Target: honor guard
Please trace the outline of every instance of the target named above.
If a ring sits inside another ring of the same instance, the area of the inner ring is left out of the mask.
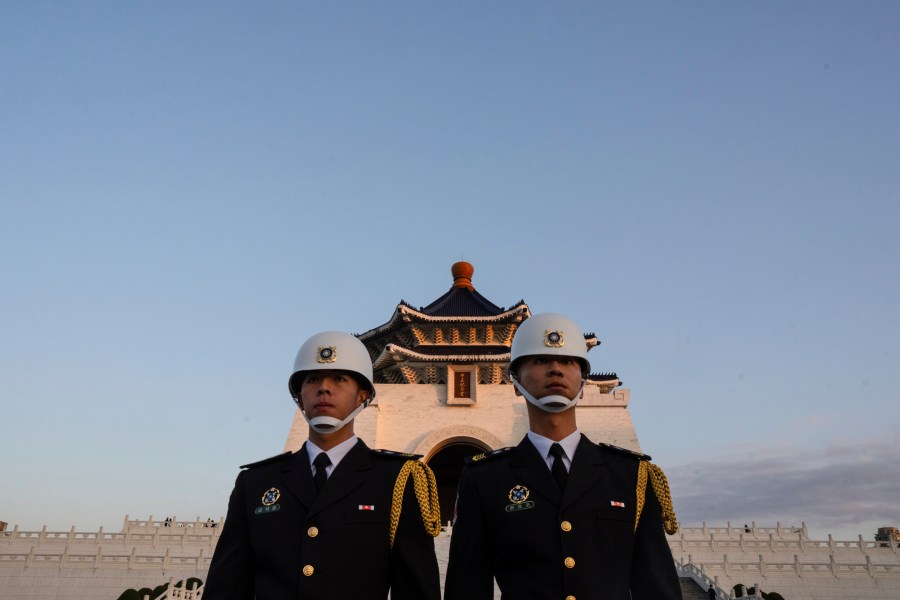
[[[373,369],[367,349],[356,337],[342,332],[325,332],[310,337],[299,349],[287,387],[309,425],[309,437],[300,450],[243,466],[230,497],[226,520],[213,556],[203,595],[211,600],[387,600],[389,593],[392,600],[439,600],[440,584],[433,539],[440,531],[440,516],[434,476],[428,467],[409,454],[369,449],[353,432],[353,419],[374,400]]]
[[[495,580],[504,598],[539,600],[681,600],[680,584],[665,535],[667,527],[673,534],[676,524],[665,476],[645,455],[607,445],[593,443],[576,429],[575,406],[581,397],[590,368],[584,336],[578,325],[563,315],[548,313],[531,316],[518,327],[511,344],[510,374],[516,394],[525,398],[530,431],[516,447],[490,452],[468,460],[460,479],[445,587],[445,600],[493,600]]]

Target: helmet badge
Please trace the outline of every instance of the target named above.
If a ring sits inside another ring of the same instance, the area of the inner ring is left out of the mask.
[[[320,346],[317,350],[317,354],[316,359],[318,363],[334,363],[337,357],[336,347],[332,346]]]
[[[551,348],[560,348],[564,346],[565,342],[563,332],[559,330],[545,330],[544,341],[544,345]]]

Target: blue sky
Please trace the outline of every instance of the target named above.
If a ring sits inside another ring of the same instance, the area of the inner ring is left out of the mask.
[[[499,306],[525,300],[535,312],[565,312],[603,341],[590,357],[597,370],[616,372],[632,392],[631,411],[642,446],[670,473],[676,507],[683,522],[808,523],[814,532],[871,536],[878,525],[900,525],[900,449],[897,444],[900,341],[900,7],[894,2],[814,2],[454,3],[115,3],[3,2],[0,6],[0,451],[0,519],[27,529],[115,528],[124,516],[221,517],[238,465],[281,451],[294,411],[285,386],[296,348],[311,334],[328,328],[361,332],[385,322],[400,299],[422,307],[450,288],[449,265],[462,258],[475,264],[474,286]]]

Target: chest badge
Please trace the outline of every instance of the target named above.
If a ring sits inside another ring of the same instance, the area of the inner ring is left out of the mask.
[[[280,491],[277,488],[273,487],[263,493],[261,500],[262,506],[257,507],[254,511],[254,514],[262,514],[274,512],[280,510],[280,504],[276,504],[281,495]]]
[[[275,504],[281,496],[280,491],[276,488],[272,487],[263,494],[261,502],[265,506],[271,506]]]
[[[533,508],[534,502],[528,500],[531,491],[526,487],[522,485],[516,485],[508,492],[508,498],[512,503],[505,507],[506,512],[514,512]]]

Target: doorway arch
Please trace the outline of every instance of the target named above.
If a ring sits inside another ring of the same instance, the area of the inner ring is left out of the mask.
[[[414,453],[424,455],[424,460],[435,473],[441,512],[441,521],[444,526],[453,518],[457,487],[465,459],[476,454],[501,447],[503,442],[493,434],[479,427],[465,426],[451,426],[434,431],[424,438],[417,446]]]

